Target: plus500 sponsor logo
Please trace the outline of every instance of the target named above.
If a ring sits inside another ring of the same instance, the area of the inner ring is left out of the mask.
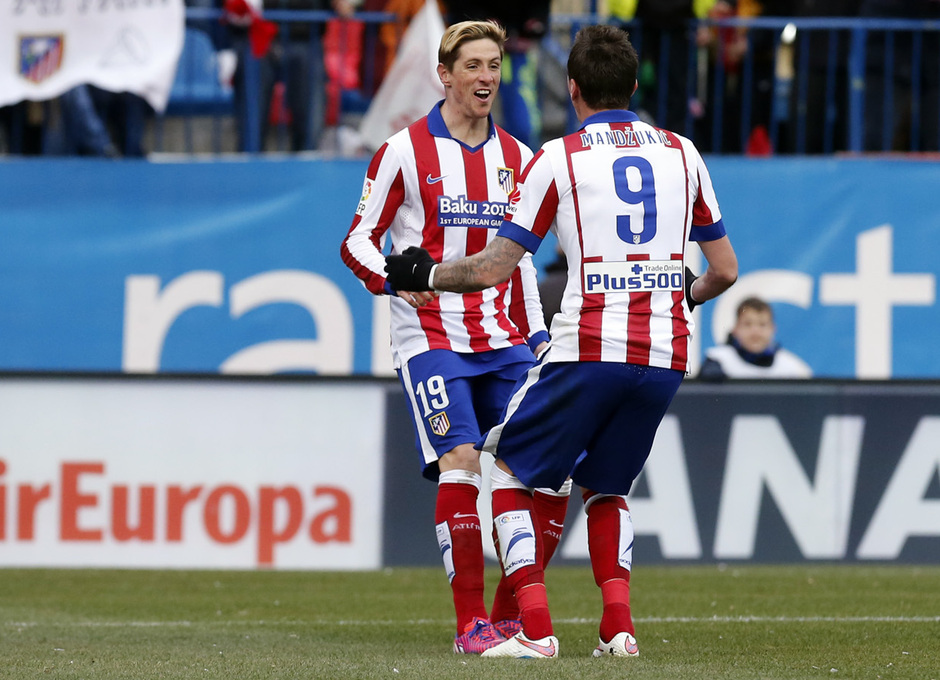
[[[683,290],[683,266],[681,261],[637,261],[627,262],[585,263],[584,268],[584,293],[645,292]]]

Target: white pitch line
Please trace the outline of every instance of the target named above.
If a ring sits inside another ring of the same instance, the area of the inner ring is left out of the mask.
[[[362,626],[452,625],[452,620],[434,619],[400,620],[291,620],[287,621],[251,620],[238,621],[226,619],[220,620],[195,622],[191,621],[88,621],[66,622],[5,622],[3,627],[12,628],[52,627],[63,628],[171,628],[202,626]],[[927,617],[909,616],[866,616],[844,617],[810,616],[804,617],[772,616],[713,616],[709,617],[640,617],[633,619],[637,623],[646,624],[653,623],[682,624],[774,623],[940,623],[940,616]],[[574,618],[562,618],[553,620],[561,624],[596,624],[598,619]]]
[[[821,616],[799,617],[785,617],[748,616],[728,617],[714,616],[712,617],[655,617],[637,618],[636,621],[647,623],[771,623],[779,622],[786,623],[813,623],[817,622],[830,623],[910,622],[915,623],[933,623],[940,622],[940,616],[924,617],[863,616],[851,617],[829,617]]]

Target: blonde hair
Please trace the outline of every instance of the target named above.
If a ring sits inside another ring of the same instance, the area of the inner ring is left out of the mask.
[[[441,39],[438,55],[439,62],[449,71],[453,68],[458,56],[459,49],[465,43],[481,39],[488,39],[492,41],[499,47],[501,58],[504,53],[504,45],[507,37],[505,29],[499,24],[494,21],[464,21],[448,27]]]

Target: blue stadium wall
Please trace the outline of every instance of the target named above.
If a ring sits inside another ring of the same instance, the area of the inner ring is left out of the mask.
[[[168,163],[29,160],[0,162],[0,217],[4,238],[0,265],[0,370],[78,371],[152,373],[287,373],[389,375],[385,300],[371,297],[339,260],[339,248],[359,200],[366,161],[274,160]],[[708,159],[727,228],[740,258],[741,279],[725,297],[700,309],[698,351],[724,340],[738,299],[755,292],[775,302],[780,340],[810,364],[816,376],[834,378],[940,378],[940,357],[934,340],[940,333],[936,288],[940,265],[935,248],[940,221],[935,199],[940,182],[940,163],[908,160],[752,159]],[[535,257],[540,266],[553,259],[552,244],[546,242]]]

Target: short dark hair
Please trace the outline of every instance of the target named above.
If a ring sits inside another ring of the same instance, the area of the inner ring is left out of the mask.
[[[769,313],[773,320],[773,311],[771,306],[762,299],[755,296],[751,296],[742,300],[737,307],[736,317],[740,318],[743,312],[748,310],[760,313]]]
[[[572,45],[567,62],[568,77],[577,83],[584,101],[589,107],[596,110],[628,108],[637,81],[638,57],[626,31],[611,25],[590,25],[579,30]]]

